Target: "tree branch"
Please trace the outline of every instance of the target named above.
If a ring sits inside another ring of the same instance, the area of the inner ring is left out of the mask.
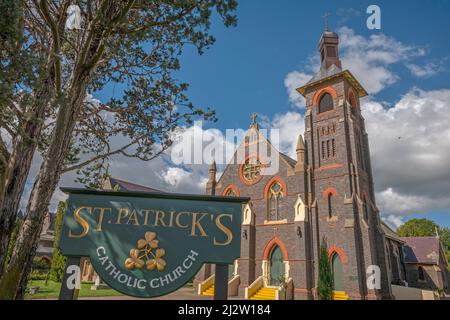
[[[139,138],[136,138],[128,144],[120,148],[113,151],[108,152],[104,154],[98,155],[90,159],[78,164],[68,167],[64,168],[61,173],[65,173],[71,171],[80,169],[85,166],[96,161],[101,159],[104,158],[124,152],[125,150],[138,142]]]
[[[46,0],[40,0],[40,8],[44,18],[50,27],[52,33],[53,39],[53,55],[55,70],[55,84],[58,95],[61,93],[61,63],[59,55],[60,53],[60,48],[59,29],[56,23],[53,19],[49,11],[48,4]]]

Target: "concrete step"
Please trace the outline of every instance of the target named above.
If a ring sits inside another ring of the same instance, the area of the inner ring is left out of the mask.
[[[249,299],[256,300],[275,300],[276,294],[276,288],[269,288],[265,287],[260,289]]]
[[[211,285],[211,286],[205,289],[202,293],[202,295],[209,296],[213,296],[214,294],[214,285]]]
[[[349,296],[344,292],[340,291],[335,291],[337,292],[333,292],[333,300],[349,300]]]

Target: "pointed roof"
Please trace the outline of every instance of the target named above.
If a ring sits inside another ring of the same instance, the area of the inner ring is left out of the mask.
[[[273,145],[269,139],[260,133],[257,123],[256,122],[256,126],[251,126],[249,130],[247,131],[246,136],[248,136],[250,132],[251,131],[255,129],[258,135],[258,144],[261,143],[267,143],[269,147],[273,148],[274,151],[276,151],[282,161],[283,161],[289,166],[293,168],[294,168],[297,163],[297,161],[293,159],[289,156],[283,153],[273,146]],[[224,173],[228,170],[229,166],[235,164],[234,161],[236,159],[237,153],[239,149],[245,147],[245,138],[235,150],[233,155],[220,176],[218,180],[218,183],[220,183],[224,176]]]
[[[302,135],[300,134],[298,137],[296,149],[296,151],[303,150],[305,149],[304,140]]]
[[[321,68],[307,83],[306,85],[311,84],[316,82],[338,74],[342,72],[342,69],[337,66],[333,64],[332,66],[325,70]]]
[[[296,165],[297,161],[293,159],[289,156],[277,150],[279,153],[282,159],[284,159],[290,166],[294,167]]]
[[[165,193],[165,192],[152,188],[140,185],[123,180],[115,178],[109,177],[110,184],[112,189],[116,188],[117,185],[119,189],[119,191],[135,191],[139,192],[156,193]]]
[[[367,91],[363,87],[350,71],[348,70],[341,71],[337,66],[333,65],[325,71],[321,70],[310,80],[303,86],[295,90],[304,96],[305,96],[307,89],[311,88],[315,86],[337,78],[342,77],[346,79],[357,91],[360,97],[364,97],[368,95]]]
[[[305,96],[307,90],[328,81],[341,77],[345,78],[357,91],[360,97],[368,96],[368,94],[361,84],[360,84],[349,70],[343,70],[340,58],[339,57],[339,37],[337,33],[329,31],[326,28],[321,37],[319,43],[319,51],[321,55],[321,66],[319,71],[303,86],[297,89],[299,93]]]
[[[439,257],[443,252],[441,246],[440,239],[437,237],[402,237],[401,239],[405,241],[404,252],[405,258],[405,262],[408,263],[435,264],[439,264]],[[446,261],[445,257],[443,260]]]
[[[216,164],[215,160],[214,159],[210,165],[209,170],[211,172],[215,172],[217,171]]]

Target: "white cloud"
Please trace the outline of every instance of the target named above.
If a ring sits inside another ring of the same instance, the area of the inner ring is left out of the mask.
[[[162,175],[162,179],[167,183],[175,188],[179,186],[182,181],[183,180],[191,177],[191,173],[184,170],[184,169],[176,167],[169,167]]]
[[[391,215],[387,215],[389,216],[382,216],[382,220],[390,227],[394,230],[397,230],[400,226],[404,224],[403,217],[399,216]]]
[[[303,96],[296,91],[296,89],[304,85],[311,79],[313,75],[297,71],[293,71],[288,74],[285,78],[284,83],[288,93],[289,101],[297,107],[300,108],[305,108],[305,100]]]
[[[423,56],[425,53],[425,49],[411,45],[407,45],[391,37],[381,34],[376,34],[366,38],[357,34],[351,29],[347,27],[343,27],[338,30],[340,38],[341,58],[344,69],[348,67],[370,94],[376,94],[388,86],[396,82],[400,78],[391,69],[392,65],[401,62],[405,62],[415,57]]]
[[[377,194],[377,202],[381,211],[387,214],[393,214],[402,215],[433,210],[449,211],[450,205],[450,162],[450,126],[450,89],[427,91],[413,89],[405,95],[391,108],[384,107],[381,103],[374,101],[364,101],[362,105],[362,111],[366,121],[366,129],[369,135],[373,173]]]
[[[425,78],[433,76],[442,71],[443,69],[442,67],[434,63],[429,63],[423,66],[420,66],[416,64],[408,63],[410,64],[406,64],[406,67],[410,70],[413,75],[419,78]]]
[[[398,81],[399,77],[392,69],[393,66],[400,63],[406,64],[411,66],[411,60],[425,55],[425,49],[412,45],[408,45],[401,42],[392,37],[387,36],[383,34],[375,34],[367,38],[361,35],[356,34],[355,31],[347,27],[341,27],[338,31],[340,39],[340,55],[343,68],[350,70],[370,94],[375,94]],[[318,53],[314,53],[314,58],[309,59],[310,63],[307,64],[306,72],[302,71],[292,71],[286,75],[284,83],[289,96],[289,101],[298,107],[303,108],[305,103],[303,98],[294,90],[303,85],[312,78],[311,71],[318,70],[320,65],[318,58]],[[417,72],[430,72],[430,70],[424,69]]]
[[[280,151],[287,154],[294,159],[296,159],[296,147],[299,134],[304,134],[304,117],[299,113],[292,111],[290,111],[284,114],[276,114],[273,119],[271,123],[272,128],[279,129],[280,144]]]

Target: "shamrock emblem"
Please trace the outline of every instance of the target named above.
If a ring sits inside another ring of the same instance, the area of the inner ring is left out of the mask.
[[[138,269],[142,269],[145,265],[150,272],[156,268],[159,272],[163,271],[166,265],[166,261],[162,258],[165,254],[165,250],[162,248],[158,248],[159,242],[156,238],[156,233],[150,231],[145,233],[144,238],[137,241],[137,248],[130,250],[129,258],[125,259],[125,266],[128,270],[132,270],[134,268]]]

